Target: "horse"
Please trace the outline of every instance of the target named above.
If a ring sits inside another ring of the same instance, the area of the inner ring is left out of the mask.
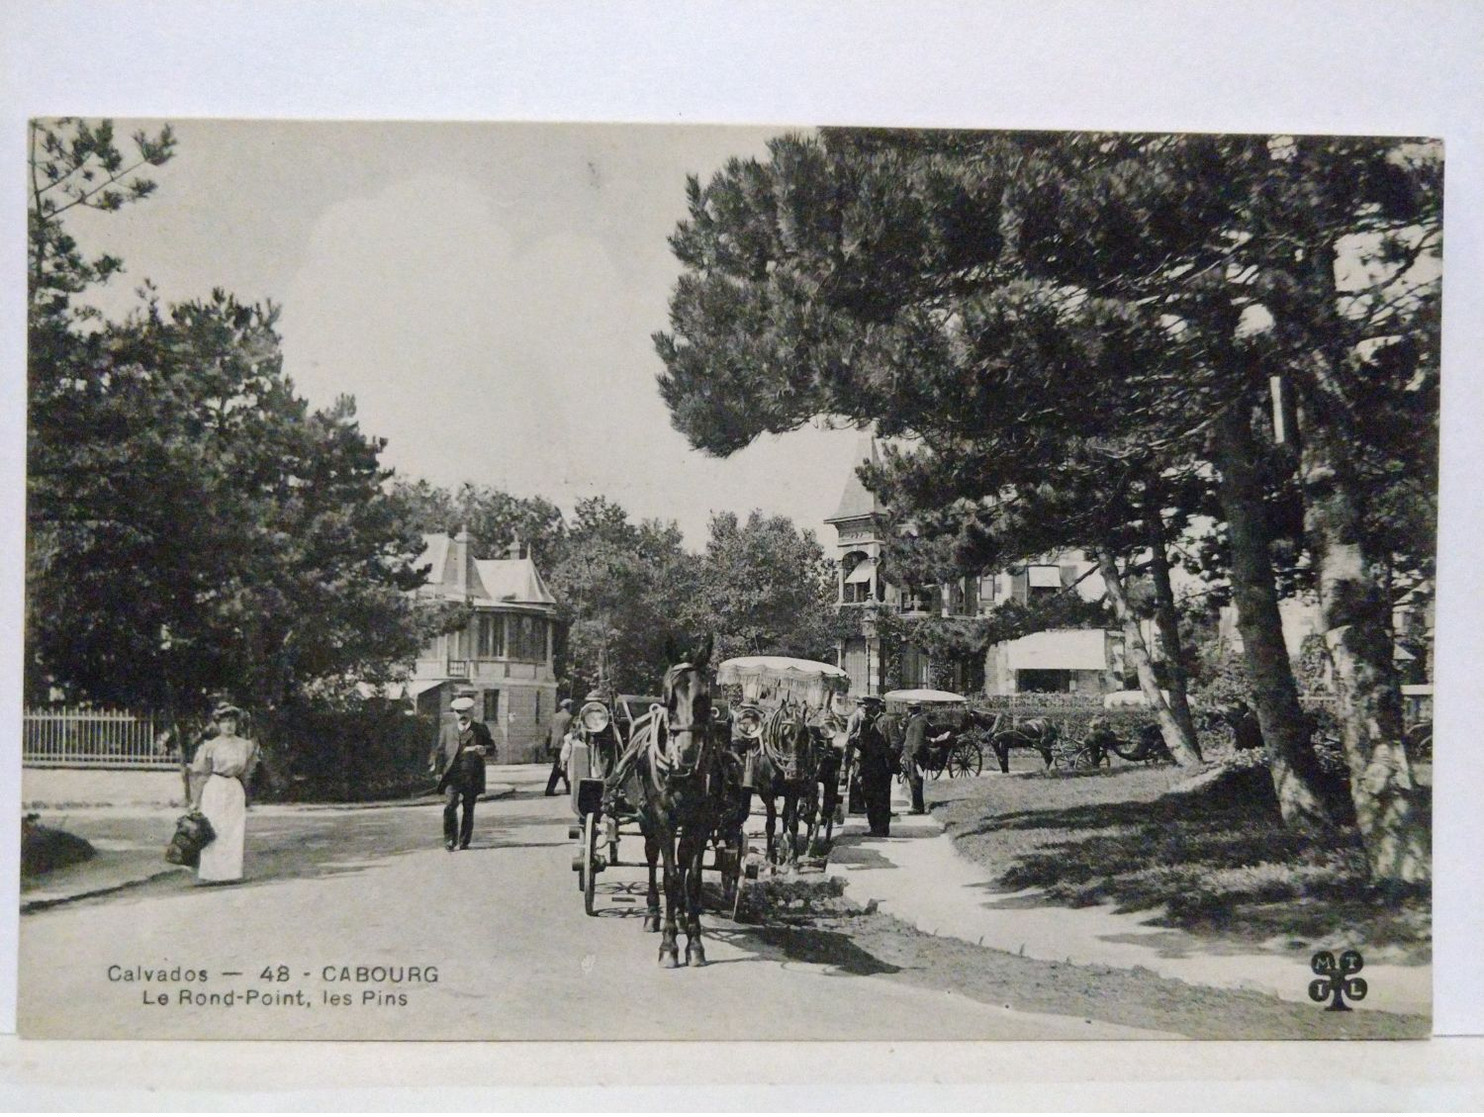
[[[661,687],[661,704],[635,720],[630,739],[635,758],[632,781],[637,784],[636,804],[649,869],[645,931],[661,931],[656,865],[662,861],[666,904],[658,959],[661,968],[679,967],[677,915],[683,904],[687,967],[705,965],[700,923],[702,858],[722,819],[726,771],[710,704],[709,661],[713,642],[709,635],[688,658],[666,649],[672,665],[666,670]]]
[[[787,864],[796,865],[800,853],[814,847],[818,829],[821,770],[834,752],[833,747],[820,741],[817,733],[788,703],[784,703],[765,718],[758,740],[759,751],[755,777],[757,790],[765,808],[766,855],[770,864],[780,864],[779,843],[775,838],[779,817],[778,800],[782,800],[783,835],[788,841]],[[801,823],[806,834],[801,847],[798,834]]]
[[[1103,718],[1093,718],[1088,724],[1084,747],[1091,745],[1095,751],[1094,761],[1100,764],[1103,754],[1110,752],[1129,762],[1155,764],[1173,763],[1173,757],[1164,741],[1162,732],[1157,724],[1146,723],[1134,729],[1132,741],[1128,747],[1124,746],[1125,738],[1120,734]]]
[[[1003,712],[989,714],[971,710],[969,717],[975,728],[985,733],[989,744],[995,754],[1002,773],[1008,773],[1010,749],[1016,747],[1033,749],[1040,755],[1049,770],[1054,760],[1054,748],[1061,736],[1060,727],[1052,720],[1042,717],[1028,719],[1017,724]]]

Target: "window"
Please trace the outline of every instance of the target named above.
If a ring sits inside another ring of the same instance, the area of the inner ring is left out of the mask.
[[[487,723],[493,723],[497,721],[499,716],[499,702],[500,692],[496,690],[485,690],[483,694],[483,720]]]
[[[1059,566],[1037,565],[1027,567],[1028,581],[1028,598],[1033,599],[1059,594],[1062,588],[1061,571]]]
[[[507,656],[512,659],[529,662],[542,662],[546,660],[547,644],[546,619],[535,616],[513,615],[508,618],[509,627]]]
[[[842,561],[844,575],[842,587],[841,603],[862,603],[872,600],[872,591],[877,563],[859,551],[848,554]]]
[[[535,694],[535,707],[534,711],[535,723],[539,725],[542,720],[542,692],[538,690]]]
[[[448,658],[458,660],[468,659],[469,635],[467,629],[461,628],[447,634]]]
[[[505,636],[502,616],[493,614],[481,614],[478,618],[478,635],[477,654],[480,659],[504,658]]]

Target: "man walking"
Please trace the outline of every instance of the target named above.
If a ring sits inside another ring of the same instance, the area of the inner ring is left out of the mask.
[[[571,699],[562,699],[550,725],[548,746],[553,758],[553,762],[545,792],[548,797],[556,794],[556,784],[560,778],[565,793],[570,795],[570,783],[565,767],[563,742],[569,731],[573,717]]]
[[[485,758],[495,756],[495,745],[487,726],[472,719],[473,698],[465,696],[454,699],[451,705],[455,721],[441,727],[439,740],[429,759],[429,771],[438,776],[437,792],[445,797],[443,824],[445,847],[448,851],[467,849],[472,838],[475,803],[485,789]],[[458,816],[462,802],[462,818]]]
[[[868,697],[862,701],[860,721],[853,737],[861,794],[864,802],[870,834],[877,837],[889,837],[891,781],[897,767],[896,756],[879,723],[880,699]]]

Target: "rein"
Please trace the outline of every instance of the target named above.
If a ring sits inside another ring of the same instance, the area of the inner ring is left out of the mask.
[[[770,713],[763,725],[759,743],[764,755],[775,770],[789,780],[801,779],[800,770],[806,766],[799,754],[802,750],[797,750],[785,756],[781,741],[782,733],[781,727],[785,724],[793,724],[787,707],[781,706]]]
[[[709,720],[693,720],[687,723],[675,723],[670,720],[666,705],[653,704],[635,725],[635,732],[639,732],[641,724],[649,729],[648,753],[652,771],[669,773],[676,777],[685,778],[692,776],[701,768],[711,737]],[[694,763],[683,767],[670,755],[669,738],[683,733],[693,733],[701,735],[701,743],[696,751]],[[675,677],[684,670],[695,670],[692,663],[678,663],[666,672],[663,688],[667,699],[673,693]]]

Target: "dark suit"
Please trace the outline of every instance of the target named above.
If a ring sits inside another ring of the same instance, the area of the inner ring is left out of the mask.
[[[889,836],[891,779],[897,768],[897,759],[878,719],[868,717],[861,723],[856,737],[860,788],[871,834],[878,836]]]
[[[494,756],[495,748],[490,732],[483,723],[472,721],[467,729],[461,730],[457,723],[448,723],[441,728],[438,742],[430,756],[430,766],[439,776],[437,791],[445,796],[443,823],[445,842],[450,847],[467,848],[472,836],[475,802],[485,789],[485,756]],[[463,806],[462,819],[457,813],[461,801]]]
[[[928,720],[925,714],[919,712],[910,715],[905,728],[901,764],[910,788],[913,814],[925,812],[922,766],[927,757],[928,750],[927,743]]]

